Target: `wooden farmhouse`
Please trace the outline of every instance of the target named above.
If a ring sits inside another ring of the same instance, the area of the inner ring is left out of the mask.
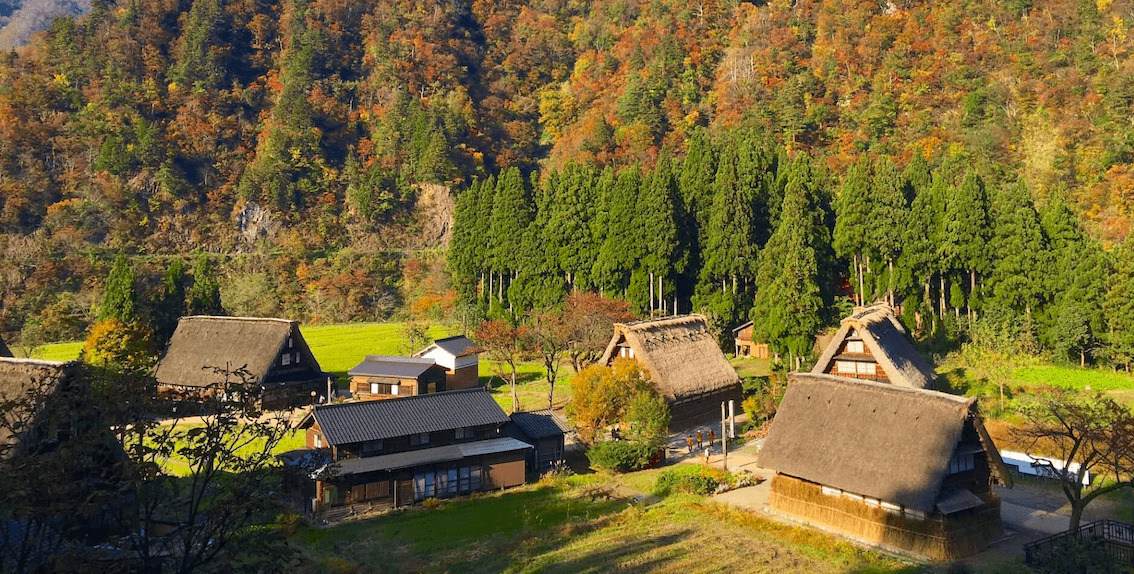
[[[446,369],[446,389],[451,390],[459,390],[479,386],[479,366],[478,355],[481,349],[475,342],[463,335],[442,339],[436,340],[428,346],[414,354],[415,357],[431,359]]]
[[[1000,503],[992,488],[993,482],[1011,486],[996,448],[985,429],[975,400],[933,391],[811,373],[791,373],[789,385],[756,464],[777,471],[771,486],[770,506],[774,510],[800,520],[842,532],[851,537],[939,559],[953,559],[979,552],[1001,534]]]
[[[544,473],[565,461],[565,435],[573,429],[560,415],[546,409],[537,411],[513,413],[510,417],[511,421],[503,427],[502,433],[527,443],[535,447],[529,452],[528,468],[537,473]]]
[[[854,314],[842,320],[840,328],[834,335],[813,367],[812,373],[836,375],[842,377],[862,379],[915,388],[933,388],[936,377],[934,369],[914,348],[906,337],[906,332],[888,305],[882,303],[855,310]]]
[[[769,346],[765,343],[754,343],[753,340],[754,321],[748,321],[733,330],[735,351],[734,356],[739,357],[749,357],[763,359],[769,358]]]
[[[268,410],[313,404],[312,391],[318,399],[326,396],[329,374],[324,373],[305,342],[296,321],[273,318],[190,316],[181,318],[164,355],[158,363],[155,375],[160,393],[176,397],[218,397],[224,394],[225,377],[215,369],[234,371],[243,367],[260,386],[262,406]],[[239,382],[238,378],[229,376],[230,382]]]
[[[719,418],[722,401],[734,400],[739,404],[742,399],[739,377],[720,349],[703,316],[694,314],[614,325],[615,332],[600,362],[609,366],[618,357],[637,361],[669,405],[671,410],[671,428],[677,430]]]
[[[384,399],[419,395],[447,390],[445,368],[435,363],[433,359],[378,355],[368,355],[366,359],[349,371],[350,381],[350,391],[355,398],[362,400]]]
[[[376,509],[404,506],[430,498],[441,498],[473,492],[510,487],[526,483],[525,460],[531,446],[514,438],[501,436],[500,428],[510,420],[485,388],[464,390],[377,401],[363,401],[315,407],[299,426],[307,432],[307,448],[321,450],[328,461],[326,469],[314,475],[314,510],[321,512],[337,507],[360,505]]]

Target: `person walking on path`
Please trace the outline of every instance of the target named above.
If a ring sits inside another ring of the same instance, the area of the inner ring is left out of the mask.
[[[709,448],[711,449],[713,446],[715,442],[715,433],[713,429],[709,429]]]
[[[697,441],[697,445],[699,450],[703,448],[703,434],[701,430],[698,430],[696,435]]]
[[[687,436],[686,441],[687,446],[689,454],[692,454],[693,450],[693,440],[692,436]]]

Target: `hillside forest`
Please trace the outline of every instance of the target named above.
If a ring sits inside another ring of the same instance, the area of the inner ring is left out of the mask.
[[[242,314],[280,314],[310,321],[380,320],[395,314],[477,313],[515,319],[582,289],[627,298],[639,314],[706,311],[720,331],[749,318],[779,353],[803,354],[816,330],[834,322],[857,300],[890,299],[920,336],[932,339],[971,319],[996,324],[1026,344],[1068,360],[1128,366],[1134,356],[1134,246],[1127,240],[1134,197],[1134,71],[1127,22],[1134,22],[1134,3],[1115,0],[957,0],[946,2],[579,0],[383,2],[324,0],[97,0],[83,17],[63,18],[0,61],[0,330],[14,340],[78,338],[93,322],[115,254],[125,254],[145,312],[157,321],[161,298],[184,289],[221,295],[203,308]]]

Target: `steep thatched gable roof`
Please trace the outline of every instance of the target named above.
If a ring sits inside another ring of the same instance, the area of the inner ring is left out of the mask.
[[[933,388],[936,375],[933,367],[917,352],[906,338],[904,329],[894,315],[892,308],[882,302],[859,310],[842,320],[840,328],[825,349],[812,370],[816,374],[827,372],[843,342],[853,333],[861,338],[877,363],[886,373],[891,384],[915,388]]]
[[[0,338],[0,357],[13,357],[13,354],[7,346],[2,338]]]
[[[926,512],[932,512],[942,491],[942,484],[967,424],[974,424],[995,476],[1005,477],[999,457],[981,422],[975,400],[937,392],[812,373],[790,373],[788,387],[758,459],[758,465],[787,475]]]
[[[609,365],[615,357],[619,344],[625,342],[634,352],[634,357],[648,374],[663,396],[671,401],[723,389],[740,383],[739,377],[718,346],[714,336],[708,331],[706,319],[701,315],[694,314],[615,325],[615,332],[600,362]]]
[[[291,335],[294,347],[302,354],[306,365],[319,372],[318,364],[302,337],[296,321],[274,318],[223,317],[208,316],[181,317],[167,350],[157,366],[155,376],[159,384],[202,387],[219,383],[218,376],[212,371],[213,367],[233,370],[245,366],[256,381],[263,382]]]
[[[12,430],[30,430],[30,426],[34,424],[36,413],[33,409],[38,408],[79,369],[78,361],[64,362],[4,357],[0,359],[0,405],[6,406],[0,414],[4,418],[0,423],[0,445],[12,444],[13,438]]]

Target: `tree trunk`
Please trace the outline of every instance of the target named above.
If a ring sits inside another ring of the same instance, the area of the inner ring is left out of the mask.
[[[889,271],[888,275],[889,287],[888,291],[889,303],[892,308],[895,304],[894,292],[893,283],[893,261],[891,258],[888,262],[888,267]]]
[[[1081,348],[1079,352],[1080,358],[1080,366],[1081,368],[1085,368],[1085,351]]]
[[[654,306],[654,273],[650,271],[650,281],[649,294],[650,300],[649,305],[650,315],[653,316]]]
[[[966,310],[968,315],[972,318],[972,314],[971,302],[972,298],[976,292],[976,271],[972,269],[970,271],[970,292],[968,297],[966,301]]]
[[[858,290],[856,298],[859,306],[864,305],[864,282],[862,269],[861,256],[856,251],[854,264],[858,278]]]
[[[516,385],[517,370],[514,362],[511,366],[511,378],[510,383],[512,399],[512,413],[518,412],[518,395]]]
[[[1084,506],[1081,500],[1071,504],[1071,515],[1069,519],[1068,531],[1075,531],[1079,529],[1085,504]]]
[[[946,308],[946,283],[944,274],[943,272],[939,274],[940,289],[939,294],[939,317],[943,319]]]

